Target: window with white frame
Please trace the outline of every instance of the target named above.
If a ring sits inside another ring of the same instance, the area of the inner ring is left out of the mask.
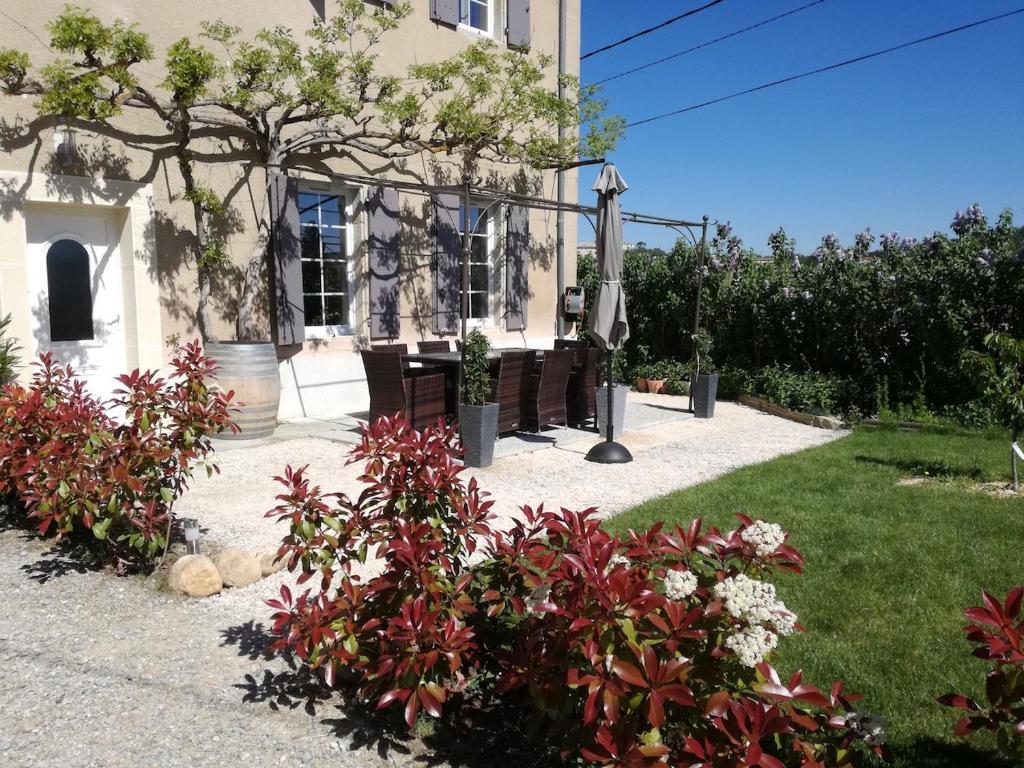
[[[343,195],[329,191],[303,190],[298,193],[298,202],[301,238],[302,282],[306,327],[339,330],[350,325],[349,264],[349,239],[347,229],[346,199]]]
[[[459,20],[461,25],[487,35],[493,36],[494,12],[494,6],[497,0],[459,0]]]
[[[480,205],[471,204],[469,222],[470,228],[469,275],[469,307],[468,318],[478,323],[486,323],[491,318],[492,268],[491,261],[493,230],[493,210]],[[464,233],[466,221],[464,206],[460,206],[460,216],[459,233],[461,238]]]

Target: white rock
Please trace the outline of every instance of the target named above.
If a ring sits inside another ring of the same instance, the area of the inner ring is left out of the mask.
[[[278,560],[276,551],[263,551],[258,554],[258,559],[261,570],[261,575],[265,577],[277,572],[284,568],[286,559],[282,559]]]
[[[174,562],[168,571],[167,584],[172,591],[194,597],[204,597],[220,592],[223,585],[220,573],[210,558],[204,555],[185,555]]]
[[[257,556],[237,548],[227,548],[214,555],[213,559],[224,585],[232,587],[243,587],[258,581],[262,576],[261,566]]]

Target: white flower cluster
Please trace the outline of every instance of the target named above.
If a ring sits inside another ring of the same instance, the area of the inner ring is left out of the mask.
[[[761,520],[757,520],[740,533],[740,538],[745,542],[754,546],[756,555],[760,557],[765,557],[774,553],[785,542],[785,534],[781,526]]]
[[[778,639],[777,635],[767,630],[762,626],[754,625],[745,628],[725,639],[725,646],[733,652],[741,664],[750,667],[754,667],[764,659],[767,654],[777,646]]]
[[[690,571],[685,571],[671,570],[666,575],[663,582],[665,595],[669,600],[676,601],[682,601],[694,593],[698,585],[697,577]]]
[[[728,638],[725,645],[733,650],[741,662],[748,666],[754,666],[762,660],[767,652],[775,648],[779,635],[788,636],[795,631],[797,618],[781,601],[777,600],[775,587],[770,583],[752,579],[742,573],[716,584],[713,590],[715,598],[722,601],[729,615],[747,625]]]

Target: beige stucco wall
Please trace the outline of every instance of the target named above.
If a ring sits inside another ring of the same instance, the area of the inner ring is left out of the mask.
[[[173,335],[183,339],[195,337],[196,273],[187,252],[191,229],[191,209],[179,199],[181,183],[174,157],[155,155],[138,134],[164,135],[164,127],[149,113],[129,111],[112,122],[116,130],[99,132],[84,124],[75,129],[80,161],[73,169],[59,169],[52,156],[52,122],[35,120],[32,97],[0,97],[0,311],[14,315],[13,329],[27,351],[34,351],[26,280],[26,206],[34,202],[80,206],[113,206],[124,213],[121,241],[128,365],[156,366],[166,359],[166,339]],[[366,400],[361,366],[354,350],[367,343],[367,267],[363,247],[365,221],[358,215],[352,224],[355,243],[352,335],[308,341],[300,352],[283,358],[283,416],[312,415],[358,410]],[[306,0],[212,0],[159,3],[152,0],[78,0],[106,20],[118,18],[135,23],[152,37],[157,59],[138,67],[143,80],[158,81],[165,46],[183,36],[196,36],[201,20],[221,19],[248,32],[281,24],[301,32],[313,22],[316,4]],[[236,224],[228,242],[231,263],[217,282],[213,302],[214,327],[220,338],[231,338],[242,266],[253,251],[255,218],[264,201],[264,175],[239,151],[236,164],[200,165],[200,178],[230,202]],[[430,337],[429,298],[431,294],[430,250],[424,197],[403,193],[401,340],[411,342]],[[500,320],[500,287],[494,321],[485,331],[501,345],[545,344],[554,336],[556,299],[554,250],[555,213],[532,210],[530,226],[537,250],[529,271],[530,297],[527,332],[506,333]],[[453,54],[475,39],[472,34],[433,23],[429,18],[429,0],[413,0],[414,15],[384,40],[380,60],[381,68],[401,75],[410,63],[434,61]],[[64,5],[66,0],[7,0],[3,44],[29,52],[35,66],[46,60],[46,24]],[[533,0],[532,48],[557,58],[558,0]],[[579,0],[569,2],[568,60],[572,70],[579,64]],[[576,216],[566,215],[566,276],[571,285],[575,275]],[[367,174],[368,167],[340,159],[329,159],[324,171]],[[554,173],[537,174],[533,193],[555,197]],[[570,200],[575,199],[576,173],[566,174]],[[326,182],[326,176],[309,172],[311,182]],[[552,66],[549,81],[554,84],[557,71]],[[503,175],[516,169],[498,169]]]

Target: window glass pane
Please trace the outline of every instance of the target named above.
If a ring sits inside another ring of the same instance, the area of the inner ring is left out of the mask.
[[[347,292],[347,265],[345,261],[325,261],[323,266],[324,284],[324,293],[342,293]]]
[[[469,316],[474,319],[483,319],[488,316],[487,307],[487,294],[483,293],[470,293],[470,311]]]
[[[487,238],[473,238],[471,242],[470,255],[471,262],[480,263],[486,263],[487,259]]]
[[[348,325],[347,310],[347,301],[345,296],[337,295],[327,295],[324,300],[326,306],[325,321],[325,325]]]
[[[320,326],[324,325],[323,318],[322,298],[319,293],[314,295],[304,295],[305,326]]]
[[[327,227],[338,227],[341,223],[341,217],[339,205],[339,198],[335,195],[322,195],[320,199],[320,213],[321,225]]]
[[[471,265],[470,272],[470,289],[473,291],[487,291],[488,287],[488,269],[486,265]]]
[[[46,259],[51,341],[69,341],[90,340],[94,338],[89,256],[82,244],[66,239],[55,242],[47,252]]]
[[[488,29],[487,14],[487,4],[471,0],[470,5],[470,16],[469,25],[477,29],[484,30]]]
[[[320,261],[302,261],[302,284],[304,293],[317,293],[321,291]]]
[[[319,244],[319,233],[317,229],[313,227],[304,226],[301,230],[301,256],[305,259],[317,259],[320,257]]]
[[[342,243],[342,238],[336,235],[337,230],[324,230],[321,232],[322,254],[324,259],[334,259],[343,258]]]
[[[317,205],[318,195],[314,193],[300,192],[298,195],[298,202],[300,222],[304,224],[317,224],[318,220],[317,215]]]

